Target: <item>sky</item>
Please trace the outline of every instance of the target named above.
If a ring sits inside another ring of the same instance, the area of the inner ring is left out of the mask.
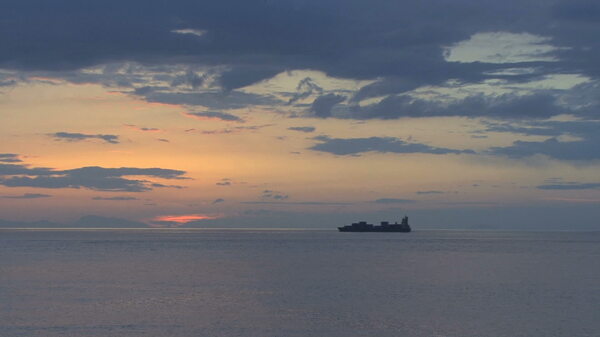
[[[77,224],[81,217],[156,227],[255,227],[330,228],[356,221],[398,221],[406,214],[415,228],[463,229],[600,230],[600,49],[600,5],[597,1],[481,0],[382,1],[299,0],[145,1],[3,0],[0,6],[0,225]]]

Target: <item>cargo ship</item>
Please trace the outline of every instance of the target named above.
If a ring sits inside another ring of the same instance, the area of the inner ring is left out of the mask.
[[[393,225],[386,221],[382,221],[380,225],[367,224],[367,222],[363,221],[340,227],[337,228],[341,232],[411,232],[411,228],[408,223],[408,218],[406,215],[402,220],[399,225],[396,221]]]

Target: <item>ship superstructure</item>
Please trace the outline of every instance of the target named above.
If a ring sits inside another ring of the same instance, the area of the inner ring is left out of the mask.
[[[393,225],[386,221],[382,221],[380,225],[367,224],[367,222],[363,221],[340,227],[337,228],[341,232],[411,232],[411,228],[408,223],[408,218],[406,215],[402,220],[399,225],[396,221]]]

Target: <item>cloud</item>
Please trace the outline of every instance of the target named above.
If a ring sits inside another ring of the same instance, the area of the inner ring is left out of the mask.
[[[286,194],[285,194],[282,192],[270,190],[263,190],[262,193],[261,197],[264,199],[283,200],[285,200],[289,198],[290,197]]]
[[[346,100],[345,96],[334,94],[325,94],[327,95],[322,95],[316,98],[311,105],[310,109],[316,117],[325,118],[331,117],[331,111],[334,106]]]
[[[22,161],[17,154],[5,153],[0,153],[0,162],[9,163],[11,163],[22,162]]]
[[[212,203],[212,204],[216,204],[225,202],[225,199],[221,198],[217,198],[219,199],[215,199]]]
[[[241,202],[242,204],[246,204],[269,205],[296,205],[319,206],[337,206],[352,205],[352,203],[340,202],[327,202],[313,201],[293,202],[285,201],[287,202],[277,201],[248,201],[246,202]]]
[[[567,182],[562,183],[554,184],[548,184],[540,185],[535,188],[545,190],[579,190],[596,189],[600,189],[600,183],[587,183]]]
[[[460,99],[454,104],[442,104],[423,97],[403,97],[410,91],[438,86],[443,88],[486,84],[497,97],[496,88],[540,80],[553,74],[576,74],[594,79],[600,78],[597,55],[600,48],[597,38],[600,28],[590,24],[596,17],[596,6],[584,1],[555,1],[544,3],[512,0],[496,4],[434,0],[426,7],[418,1],[376,2],[366,10],[363,1],[327,1],[298,3],[294,1],[261,2],[234,0],[200,6],[191,1],[179,1],[164,5],[158,0],[148,0],[144,11],[136,13],[136,4],[108,0],[101,6],[70,0],[62,1],[60,6],[50,6],[42,0],[31,0],[28,7],[9,2],[0,13],[0,22],[11,22],[0,34],[4,52],[0,56],[0,67],[36,74],[59,77],[78,83],[99,83],[111,87],[130,88],[129,92],[152,102],[183,105],[217,111],[261,105],[279,109],[317,95],[308,109],[318,118],[338,117],[359,119],[444,116],[483,116],[495,118],[544,118],[569,110],[560,104],[565,90],[528,89],[527,97],[519,93],[504,102],[491,97]],[[308,68],[331,76],[372,82],[356,91],[326,90],[327,82],[316,83],[310,76],[301,80],[295,91],[279,92],[275,88],[272,95],[244,92],[247,87],[284,72]],[[381,102],[360,107],[353,104],[372,97],[383,98]],[[78,71],[84,67],[97,67],[92,71]],[[129,15],[115,15],[115,8]],[[125,64],[127,69],[115,67],[116,63]]]
[[[92,200],[115,201],[122,201],[139,200],[138,198],[125,196],[117,196],[115,197],[93,197]]]
[[[312,138],[319,142],[308,149],[325,152],[337,155],[356,155],[367,152],[392,153],[417,153],[440,154],[474,154],[473,150],[459,150],[444,148],[439,148],[417,143],[408,143],[398,138],[388,137],[352,138],[342,139],[344,138],[331,138],[327,136],[320,136]]]
[[[144,132],[158,132],[162,131],[162,130],[158,128],[148,127],[141,127],[131,124],[123,124],[127,127],[134,130]]]
[[[224,178],[220,181],[215,184],[218,186],[228,186],[232,185],[232,183],[231,179],[225,178]]]
[[[511,146],[503,147],[492,147],[489,151],[490,154],[497,155],[502,155],[514,158],[522,158],[537,155],[544,155],[554,159],[573,161],[579,161],[600,160],[600,151],[598,139],[588,139],[580,141],[571,141],[569,142],[561,141],[556,138],[551,138],[543,141],[515,141]]]
[[[53,173],[53,170],[49,168],[30,168],[25,165],[21,164],[0,164],[0,177],[4,176],[19,175],[37,176],[50,175]]]
[[[348,77],[374,78],[388,74],[406,75],[421,72],[423,77],[432,76],[425,69],[429,66],[440,67],[446,63],[442,56],[442,47],[467,39],[473,34],[516,22],[529,23],[529,16],[539,18],[551,4],[543,5],[535,13],[527,5],[514,1],[503,5],[449,3],[434,1],[425,9],[415,1],[372,4],[369,11],[365,11],[363,2],[352,1],[342,4],[332,1],[299,4],[291,1],[283,1],[276,4],[259,2],[228,1],[200,6],[193,2],[172,2],[167,7],[157,0],[147,0],[145,12],[135,12],[136,4],[123,4],[113,0],[106,0],[105,6],[83,5],[74,0],[63,1],[60,6],[50,6],[41,0],[34,1],[28,6],[6,3],[1,20],[12,18],[14,23],[0,36],[5,43],[7,52],[2,54],[1,62],[18,68],[35,69],[54,69],[77,68],[110,60],[125,60],[166,63],[181,62],[229,65],[233,74],[223,81],[226,88],[234,88],[258,81],[281,69],[316,69]],[[186,24],[182,27],[175,27],[173,18]],[[52,54],[45,53],[47,45],[55,46]],[[116,7],[129,15],[114,15]],[[527,28],[539,30],[543,29],[532,23]],[[92,42],[88,38],[91,33],[96,37]],[[403,30],[398,30],[398,22],[402,22]],[[341,8],[346,16],[338,15]],[[72,53],[74,46],[80,52]],[[32,25],[25,22],[37,22]]]
[[[476,117],[489,117],[497,119],[522,119],[526,118],[543,119],[562,114],[574,112],[558,104],[557,97],[551,93],[540,92],[526,95],[506,94],[498,96],[488,96],[481,94],[471,95],[461,99],[455,100],[449,103],[413,97],[409,95],[396,95],[388,96],[379,102],[374,104],[363,106],[353,106],[348,115],[340,117],[359,119],[393,119],[405,117],[442,117],[453,116]]]
[[[208,135],[221,134],[231,134],[238,133],[246,131],[256,131],[266,127],[273,126],[273,124],[262,124],[264,125],[244,126],[240,126],[228,128],[212,130],[204,130],[199,132],[202,134]],[[189,130],[192,131],[194,130]]]
[[[9,84],[35,77],[61,78],[74,83],[95,83],[154,102],[183,105],[192,112],[208,110],[203,117],[235,121],[229,110],[259,106],[274,111],[289,111],[290,115],[326,118],[385,119],[455,116],[510,120],[542,120],[565,113],[595,119],[599,110],[598,97],[600,26],[592,24],[599,18],[597,5],[589,1],[559,1],[539,2],[510,0],[496,3],[434,0],[425,7],[418,1],[378,1],[366,7],[362,0],[303,2],[292,1],[262,2],[231,0],[199,5],[192,1],[176,1],[166,5],[158,0],[147,0],[144,11],[137,11],[137,4],[106,0],[102,5],[66,0],[54,6],[42,0],[30,0],[26,6],[14,1],[4,4],[0,13],[0,22],[9,22],[0,32],[0,67],[7,70],[0,82]],[[543,141],[520,139],[510,146],[492,148],[489,153],[519,158],[540,154],[563,160],[595,160],[599,158],[597,137],[587,133],[582,141],[566,142],[559,136]],[[354,155],[369,151],[401,153],[447,151],[421,144],[400,143],[375,137],[370,139],[331,139],[319,142],[313,149],[343,155]],[[361,88],[332,88],[327,79],[303,78],[295,88],[282,89],[269,83],[270,93],[250,90],[250,86],[281,73],[300,69],[308,69],[339,78],[369,81]],[[119,143],[118,136],[62,132],[52,136],[69,142],[96,139],[109,143]],[[578,76],[586,83],[573,89],[556,88],[549,84],[555,74]],[[205,134],[229,134],[253,129],[226,128],[201,131]]]
[[[25,193],[25,194],[17,196],[2,196],[2,198],[15,199],[32,199],[45,198],[52,197],[52,196],[47,194],[31,193]]]
[[[181,186],[171,185],[165,185],[146,180],[130,179],[134,176],[167,179],[188,179],[184,177],[185,171],[157,168],[139,168],[123,167],[119,168],[85,167],[67,170],[58,170],[47,168],[30,168],[26,165],[0,164],[0,185],[11,187],[65,188],[84,188],[101,191],[138,192],[150,191],[154,188],[163,187],[181,188]]]
[[[485,132],[494,132],[509,133],[529,135],[542,136],[556,136],[560,135],[560,131],[553,128],[540,126],[518,126],[513,124],[503,123],[487,123],[483,123],[487,125]]]
[[[115,144],[119,144],[119,136],[115,135],[105,135],[101,134],[93,135],[78,133],[61,132],[57,132],[50,135],[58,140],[75,141],[80,141],[88,139],[100,139],[108,143]]]
[[[416,194],[420,195],[437,194],[443,194],[446,192],[435,190],[430,190],[426,191],[417,191]]]
[[[296,131],[300,132],[309,133],[313,132],[317,129],[315,127],[309,126],[306,126],[302,127],[289,127],[288,130]]]
[[[206,30],[192,29],[178,29],[170,31],[173,33],[180,34],[187,34],[196,36],[200,37],[204,36],[207,32]]]
[[[289,105],[295,103],[300,100],[310,97],[313,93],[317,93],[321,94],[323,93],[323,89],[309,77],[306,77],[299,82],[296,88],[296,91],[287,103]]]
[[[391,198],[382,198],[374,201],[374,203],[384,204],[388,204],[407,203],[414,203],[417,201],[409,199]]]
[[[202,119],[217,119],[225,121],[241,122],[245,121],[241,118],[232,114],[224,113],[222,112],[210,111],[208,112],[188,112],[187,115],[194,117],[196,117]]]
[[[504,32],[487,32],[474,34],[468,39],[452,45],[452,46],[445,48],[445,59],[451,62],[475,62],[498,63],[516,63],[537,61],[554,62],[558,61],[555,55],[559,48],[550,44],[551,38],[524,33],[519,34]]]
[[[285,70],[283,67],[266,64],[265,65],[241,66],[234,67],[232,69],[221,74],[219,78],[219,82],[222,88],[227,92],[253,84],[272,77]]]
[[[193,89],[197,89],[203,86],[210,78],[210,73],[204,73],[201,75],[197,74],[194,70],[189,69],[182,75],[176,75],[171,81],[171,87],[177,87],[185,85]]]
[[[578,161],[591,161],[600,159],[600,134],[597,133],[600,126],[600,121],[584,120],[577,121],[549,121],[529,122],[524,125],[504,124],[489,124],[487,131],[521,134],[529,136],[550,136],[547,139],[539,141],[532,141],[518,140],[513,142],[512,145],[503,147],[493,147],[488,150],[489,154],[505,156],[513,158],[523,158],[538,155],[543,155],[557,160]],[[570,136],[571,139],[560,139],[564,136]]]
[[[271,106],[283,103],[270,95],[262,95],[242,92],[236,90],[225,92],[175,92],[149,87],[147,87],[143,90],[138,90],[135,94],[141,96],[149,102],[196,106],[200,106],[216,110],[238,109],[245,108],[249,106],[260,105]]]
[[[6,67],[31,70],[56,70],[73,69],[115,61],[131,61],[149,64],[175,64],[218,66],[228,70],[219,78],[225,90],[240,88],[290,69],[316,69],[333,76],[358,79],[401,78],[408,82],[421,81],[430,85],[452,79],[475,82],[490,76],[484,76],[485,70],[538,62],[542,72],[554,69],[544,63],[557,63],[563,72],[581,71],[592,74],[597,72],[596,61],[598,27],[588,24],[597,17],[590,2],[574,1],[533,2],[512,0],[500,3],[451,2],[434,0],[424,7],[419,1],[377,2],[366,7],[363,1],[327,1],[298,3],[294,1],[264,2],[233,0],[201,5],[188,1],[171,2],[167,6],[158,0],[147,0],[144,11],[136,11],[138,4],[105,0],[102,6],[70,0],[61,1],[60,6],[51,6],[42,0],[32,0],[26,6],[15,3],[6,3],[0,16],[0,22],[12,22],[0,35],[5,47],[0,59],[0,64]],[[480,43],[482,39],[487,43],[484,47],[495,48],[493,55],[471,59],[445,57],[444,51],[450,49],[455,55],[458,48]],[[541,62],[539,58],[523,57],[533,55],[560,60],[556,62]],[[496,57],[509,64],[494,64]],[[503,46],[515,51],[507,56]],[[115,15],[116,8],[128,15]],[[47,53],[48,46],[52,46],[53,53]]]

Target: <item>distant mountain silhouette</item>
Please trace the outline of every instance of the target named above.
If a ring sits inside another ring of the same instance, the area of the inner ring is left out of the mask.
[[[93,228],[139,228],[148,227],[147,223],[133,221],[125,219],[110,217],[106,217],[94,215],[87,215],[82,217],[78,220],[72,223],[72,227]]]
[[[111,217],[106,217],[94,215],[86,215],[71,223],[58,223],[45,220],[30,222],[4,220],[0,219],[0,227],[29,228],[144,228],[149,226],[146,223]]]
[[[9,227],[36,228],[47,228],[60,227],[64,227],[64,225],[57,223],[44,220],[32,222],[27,222],[13,221],[0,219],[0,227]]]

